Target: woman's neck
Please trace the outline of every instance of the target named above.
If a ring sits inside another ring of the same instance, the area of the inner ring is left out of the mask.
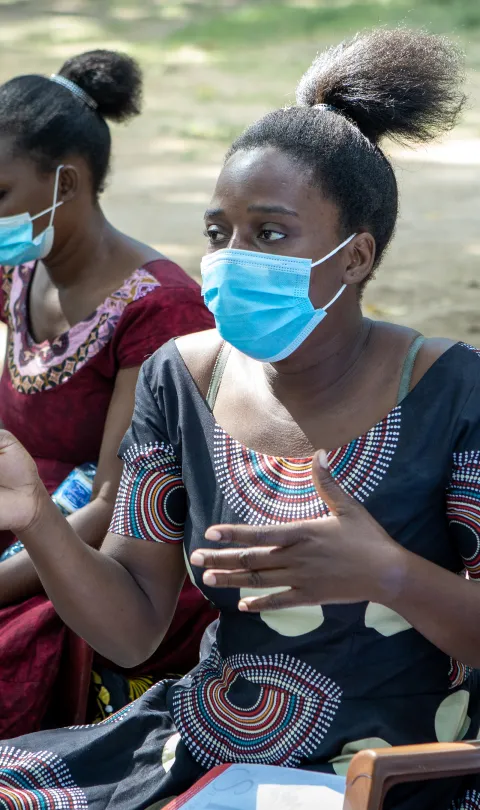
[[[327,325],[320,324],[301,349],[285,360],[271,365],[264,366],[267,383],[277,399],[283,402],[292,401],[321,401],[335,397],[335,392],[349,384],[355,374],[369,344],[373,322],[364,318],[358,307],[358,315],[344,323],[344,327],[331,334],[322,334],[321,330]]]
[[[73,230],[72,235],[50,256],[43,263],[46,270],[53,284],[60,290],[76,287],[80,283],[84,284],[90,278],[98,275],[98,268],[107,263],[109,256],[113,253],[116,240],[114,228],[109,224],[100,208],[95,206],[79,228]]]

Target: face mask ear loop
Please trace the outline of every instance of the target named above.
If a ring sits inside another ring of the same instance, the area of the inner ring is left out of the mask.
[[[64,202],[57,203],[58,192],[59,186],[60,172],[64,165],[59,165],[57,169],[55,181],[54,193],[53,204],[50,217],[49,226],[50,227],[52,226],[55,212],[56,208]]]
[[[57,167],[55,180],[54,191],[53,205],[35,215],[31,218],[31,222],[39,218],[50,211],[50,219],[48,227],[52,227],[54,216],[55,211],[59,206],[63,205],[63,201],[57,202],[59,184],[60,170],[64,167],[63,164]]]
[[[344,247],[351,242],[353,238],[358,234],[354,233],[348,238],[324,257],[311,265],[312,268],[326,261],[338,252]]]
[[[326,312],[335,302],[340,296],[346,288],[348,286],[345,284],[343,284],[337,293],[331,300],[328,304],[323,307],[323,308]]]
[[[312,268],[324,262],[341,250],[344,247],[351,242],[353,238],[358,234],[354,233],[348,238],[323,258],[316,262],[311,265]],[[343,292],[346,288],[347,284],[343,284],[340,288],[336,295],[330,300],[330,302],[323,307],[323,310],[326,311],[333,305]]]

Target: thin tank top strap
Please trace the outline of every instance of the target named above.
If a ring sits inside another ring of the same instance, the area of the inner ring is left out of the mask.
[[[397,405],[401,404],[410,391],[411,381],[414,366],[418,353],[425,341],[425,337],[419,333],[411,344],[406,355],[402,369],[397,399]],[[206,398],[207,403],[213,412],[218,393],[231,350],[231,345],[224,341],[219,351],[213,370]]]
[[[425,337],[419,333],[415,338],[411,344],[406,355],[403,366],[399,386],[397,400],[397,407],[404,400],[410,391],[412,375],[414,366],[418,353],[425,341]]]
[[[225,369],[231,350],[232,346],[224,341],[218,353],[213,370],[206,398],[206,402],[213,413],[214,408]]]

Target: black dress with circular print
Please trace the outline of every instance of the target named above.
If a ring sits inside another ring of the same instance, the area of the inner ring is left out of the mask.
[[[49,757],[71,786],[57,789],[78,791],[73,808],[140,810],[163,796],[178,794],[214,765],[225,763],[258,763],[316,770],[345,776],[351,756],[360,749],[478,738],[480,723],[480,705],[477,673],[437,649],[401,616],[381,604],[367,603],[292,608],[253,614],[238,612],[238,600],[249,590],[211,589],[203,584],[201,569],[193,569],[188,560],[195,549],[211,545],[203,537],[209,525],[224,523],[272,524],[323,516],[329,511],[315,490],[311,474],[311,458],[276,458],[245,447],[222,429],[192,379],[173,340],[145,363],[139,379],[133,422],[120,448],[125,467],[110,530],[138,541],[183,543],[186,566],[192,580],[220,610],[220,619],[205,637],[200,665],[183,680],[159,683],[133,704],[97,726],[43,733],[12,741],[0,748],[0,807],[5,778],[13,794],[17,760],[29,774],[25,757]],[[365,434],[328,455],[331,472],[347,493],[359,500],[398,544],[456,574],[480,579],[480,351],[457,343],[436,361],[406,398]],[[475,810],[480,807],[480,787],[472,777],[417,783],[390,791],[386,805],[399,810]],[[97,781],[90,778],[94,761],[100,762]]]

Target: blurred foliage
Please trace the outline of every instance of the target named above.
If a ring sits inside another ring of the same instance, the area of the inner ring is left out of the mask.
[[[325,38],[330,34],[378,25],[402,24],[425,27],[429,30],[467,36],[480,31],[480,0],[101,0],[0,0],[0,19],[2,23],[14,22],[16,18],[38,22],[33,31],[25,28],[26,39],[46,42],[49,38],[57,42],[60,35],[69,39],[69,22],[76,22],[76,41],[107,37],[127,41],[132,38],[140,42],[160,43],[174,47],[187,43],[206,50],[223,54],[237,46],[248,49],[293,38]]]
[[[169,39],[173,42],[189,42],[206,49],[223,50],[239,44],[248,47],[295,38],[325,37],[327,33],[347,30],[355,30],[376,25],[387,25],[402,24],[418,27],[424,27],[431,31],[462,35],[480,29],[480,0],[375,0],[336,0],[332,2],[309,2],[305,0],[257,0],[253,2],[240,2],[229,8],[219,6],[213,14],[210,4],[198,9],[194,20],[180,27]]]
[[[448,34],[459,40],[466,50],[469,68],[480,66],[480,0],[0,0],[0,78],[31,70],[54,70],[73,53],[96,47],[104,47],[125,50],[140,59],[149,81],[148,107],[155,113],[155,127],[157,136],[183,139],[189,142],[229,142],[252,116],[259,115],[272,106],[292,102],[295,82],[318,50],[360,30],[380,25],[406,25]],[[155,91],[161,80],[162,98]]]

